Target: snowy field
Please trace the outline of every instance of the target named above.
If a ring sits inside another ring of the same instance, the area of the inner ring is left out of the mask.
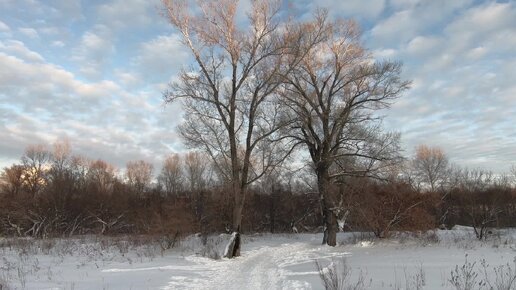
[[[0,239],[0,284],[10,289],[324,289],[316,267],[317,260],[326,272],[333,265],[342,266],[345,261],[350,270],[349,283],[356,284],[361,280],[365,289],[456,289],[451,282],[451,272],[468,270],[467,266],[463,268],[466,259],[471,263],[471,271],[477,274],[477,283],[487,276],[493,284],[503,276],[515,272],[514,259],[516,255],[516,230],[506,230],[495,233],[486,241],[477,241],[469,228],[457,228],[449,231],[438,231],[421,235],[398,234],[390,239],[378,240],[364,234],[341,233],[338,238],[339,246],[333,248],[320,245],[321,234],[269,234],[244,236],[242,256],[232,260],[216,258],[222,251],[228,236],[224,235],[209,237],[208,246],[202,246],[199,237],[191,236],[172,249],[165,250],[155,241],[142,238],[108,238],[86,237],[54,240]]]

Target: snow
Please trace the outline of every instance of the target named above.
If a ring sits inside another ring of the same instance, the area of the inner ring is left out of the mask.
[[[404,289],[417,277],[425,279],[423,289],[452,289],[450,274],[456,265],[462,266],[466,258],[478,266],[483,258],[490,265],[489,274],[495,266],[510,264],[514,268],[513,260],[516,255],[516,230],[500,230],[486,241],[477,241],[471,229],[466,227],[457,227],[452,230],[421,234],[408,234],[400,233],[389,239],[382,240],[374,239],[370,234],[354,233],[340,233],[338,237],[339,244],[336,248],[321,245],[322,234],[262,234],[242,236],[242,256],[232,259],[212,259],[204,256],[220,257],[231,235],[210,236],[207,247],[202,245],[200,237],[192,236],[182,241],[178,248],[163,251],[156,243],[129,243],[120,238],[113,241],[91,237],[47,241],[26,239],[17,242],[8,239],[0,240],[0,285],[7,282],[11,289],[235,289],[323,289],[314,261],[326,267],[344,258],[352,271],[350,280],[355,281],[361,273],[365,278],[367,289]]]

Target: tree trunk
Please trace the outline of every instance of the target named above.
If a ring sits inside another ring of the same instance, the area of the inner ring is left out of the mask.
[[[324,231],[323,244],[326,244],[330,246],[336,246],[336,237],[338,230],[338,226],[337,219],[333,211],[327,208],[322,210],[325,212],[323,213],[324,223]]]
[[[242,218],[242,214],[245,201],[245,188],[241,188],[240,186],[234,184],[233,186],[235,205],[234,203],[233,216],[233,226],[232,224],[233,230],[232,237],[230,241],[224,254],[224,257],[229,258],[240,256],[240,250],[241,242],[240,235]]]
[[[330,183],[329,170],[327,166],[318,166],[317,170],[318,184],[319,196],[320,194],[323,217],[324,227],[323,245],[324,244],[331,246],[336,246],[336,236],[338,231],[338,227],[337,218],[334,211],[335,206],[335,202],[334,193],[330,187]]]

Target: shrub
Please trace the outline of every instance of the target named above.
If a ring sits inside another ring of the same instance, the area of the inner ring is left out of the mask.
[[[339,259],[341,260],[332,259],[329,265],[325,267],[318,261],[315,262],[320,278],[326,290],[359,290],[366,289],[365,277],[361,271],[356,281],[352,281],[351,275],[353,270],[348,266],[345,258]]]

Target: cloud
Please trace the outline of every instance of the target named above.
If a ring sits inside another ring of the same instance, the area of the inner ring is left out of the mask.
[[[140,28],[148,26],[159,20],[158,7],[161,7],[161,2],[158,0],[114,0],[101,5],[97,8],[98,18],[101,22],[114,29],[124,29],[134,27]]]
[[[10,27],[5,23],[1,21],[0,22],[0,32],[8,32],[10,31]]]
[[[367,19],[375,19],[384,11],[386,2],[385,0],[370,0],[366,1],[362,0],[338,1],[331,0],[333,1],[326,1],[331,12],[340,15],[338,14],[348,17],[354,17],[355,15],[359,17],[363,17]]]
[[[59,47],[64,47],[66,44],[62,41],[53,41],[52,44],[52,46]]]
[[[124,86],[126,88],[134,88],[138,87],[142,85],[142,81],[140,77],[137,75],[133,73],[118,69],[119,70],[115,70],[115,76],[118,82]]]
[[[102,158],[121,167],[130,159],[146,159],[159,166],[161,157],[169,153],[170,148],[179,148],[179,139],[174,129],[178,122],[176,106],[163,108],[160,101],[161,93],[153,90],[128,90],[114,81],[104,80],[93,82],[82,81],[73,73],[59,66],[42,61],[36,62],[28,61],[27,57],[31,51],[27,49],[27,53],[16,56],[0,52],[0,66],[4,68],[0,73],[0,137],[0,151],[3,159],[19,157],[27,145],[37,143],[50,143],[65,135],[72,141],[76,153],[94,158]],[[26,47],[19,43],[12,42],[19,47]],[[4,43],[2,48],[7,47]]]
[[[95,158],[103,158],[121,167],[130,159],[146,159],[159,166],[160,157],[174,150],[184,150],[175,128],[183,111],[178,104],[163,107],[160,94],[182,65],[191,63],[190,55],[159,14],[159,0],[110,0],[98,4],[76,0],[0,1],[0,47],[0,161],[17,159],[28,144],[45,142],[50,143],[61,136],[68,136],[77,153]],[[404,77],[413,80],[412,88],[386,112],[385,124],[388,129],[401,130],[407,154],[419,143],[442,146],[456,163],[474,167],[480,166],[500,172],[507,168],[509,160],[516,160],[516,130],[513,124],[516,113],[516,87],[513,77],[516,73],[516,4],[510,1],[434,0],[303,1],[289,3],[301,13],[309,14],[317,5],[328,8],[331,17],[355,17],[364,28],[365,42],[375,57],[400,60],[405,64]],[[239,16],[243,19],[250,2],[240,1]]]
[[[38,53],[31,50],[27,48],[23,42],[15,40],[7,40],[5,41],[0,41],[0,50],[8,54],[14,55],[19,57],[25,61],[30,62],[43,62],[44,58]]]
[[[314,1],[303,0],[299,1],[290,1],[289,5],[306,13],[306,15],[318,8],[322,8],[327,9],[330,16],[342,18],[351,18],[359,20],[370,21],[376,20],[385,10],[387,4],[387,0],[348,0],[344,1],[336,0],[326,0]]]
[[[93,79],[97,79],[101,77],[105,68],[111,60],[111,56],[115,51],[115,46],[113,42],[113,37],[110,30],[106,27],[101,25],[97,25],[91,30],[84,33],[81,38],[79,45],[74,50],[72,58],[75,61],[80,65],[80,72],[87,77]]]
[[[408,42],[407,48],[407,52],[418,56],[422,56],[430,54],[435,52],[435,50],[441,48],[443,44],[443,38],[436,36],[417,36]]]
[[[81,4],[81,0],[69,0],[65,1],[59,0],[50,0],[47,2],[54,12],[55,11],[62,18],[64,18],[71,22],[75,21],[80,20],[84,17],[82,12],[84,8]]]
[[[491,50],[504,51],[512,51],[516,42],[516,10],[514,3],[488,3],[468,10],[449,24],[444,30],[452,42],[452,49],[459,51],[472,47],[485,46]],[[475,27],[475,29],[470,28]]]
[[[27,37],[34,39],[39,38],[39,34],[38,33],[35,29],[31,28],[23,27],[25,28],[18,28],[18,31]]]
[[[386,18],[377,22],[371,30],[371,41],[375,46],[394,47],[405,44],[416,36],[430,34],[434,31],[439,29],[449,21],[457,12],[466,8],[472,4],[472,0],[462,0],[450,1],[446,0],[420,1],[402,0],[404,1],[396,1],[388,9],[394,11]]]
[[[167,81],[171,75],[177,73],[182,66],[187,64],[190,58],[187,49],[183,45],[179,36],[175,34],[166,36],[161,35],[141,45],[139,49],[139,55],[135,58],[134,63],[139,69],[139,71],[146,71],[145,79],[153,81]]]
[[[376,56],[394,56],[405,63],[404,77],[414,80],[413,87],[386,112],[385,124],[389,128],[402,131],[405,148],[409,154],[417,144],[427,144],[443,147],[453,161],[462,166],[480,167],[499,172],[507,170],[510,165],[506,160],[516,160],[516,153],[509,148],[516,148],[516,130],[512,124],[516,111],[515,85],[511,76],[516,74],[516,56],[513,49],[516,44],[516,9],[513,3],[500,3],[492,2],[475,4],[470,1],[436,1],[394,0],[389,8],[393,14],[380,21],[371,29],[369,42]]]

